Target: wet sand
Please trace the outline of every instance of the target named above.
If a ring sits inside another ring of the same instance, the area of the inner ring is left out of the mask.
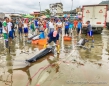
[[[63,48],[61,48],[61,53],[55,57],[53,57],[53,54],[48,55],[34,63],[32,63],[29,67],[25,62],[25,60],[30,58],[37,54],[43,47],[44,46],[40,46],[28,44],[24,41],[26,40],[17,39],[19,38],[14,39],[14,43],[10,45],[10,51],[11,49],[10,55],[8,51],[9,50],[4,50],[1,46],[0,50],[0,86],[45,86],[109,86],[109,79],[108,81],[109,73],[109,31],[105,30],[104,30],[102,35],[100,34],[98,34],[94,35],[95,39],[94,48],[90,48],[92,49],[90,50],[79,49],[75,47],[76,39],[70,42],[64,42],[63,44]],[[89,47],[92,45],[91,41],[88,43],[86,43],[86,46]],[[0,43],[0,45],[3,46],[3,43],[1,43],[2,41]]]

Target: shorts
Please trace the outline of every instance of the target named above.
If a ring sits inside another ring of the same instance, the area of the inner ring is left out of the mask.
[[[69,28],[65,28],[65,34],[69,34]]]
[[[62,34],[62,28],[58,28],[58,34]]]
[[[55,44],[57,40],[55,38],[54,40],[50,38],[48,41],[48,43],[51,43],[53,41]]]
[[[78,35],[80,33],[80,29],[78,27],[77,31]]]
[[[93,36],[93,31],[89,31],[88,34],[89,36]]]
[[[8,39],[8,34],[7,33],[3,33],[3,36],[5,40]]]
[[[22,28],[19,28],[18,31],[19,35],[20,34],[24,33],[22,32]]]
[[[9,38],[12,38],[13,40],[13,31],[10,31],[9,34]]]
[[[75,29],[77,25],[74,25],[74,27]]]
[[[73,30],[73,28],[71,26],[69,29]]]
[[[0,34],[2,34],[2,28],[0,28]]]
[[[36,29],[39,29],[39,26],[36,26]]]
[[[25,34],[28,33],[28,28],[24,28],[24,32]]]
[[[12,29],[12,32],[15,33],[15,29]]]

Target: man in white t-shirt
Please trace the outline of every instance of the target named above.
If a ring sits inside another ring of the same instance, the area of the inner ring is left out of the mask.
[[[8,18],[8,23],[7,24],[9,37],[9,38],[12,43],[13,36],[12,27],[11,19]]]
[[[54,22],[52,18],[49,23],[49,33],[54,31]]]
[[[58,33],[61,34],[62,34],[62,23],[60,19],[59,19],[56,25],[57,27]]]

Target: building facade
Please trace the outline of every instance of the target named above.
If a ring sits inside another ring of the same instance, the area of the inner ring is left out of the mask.
[[[53,3],[55,4],[50,4],[49,6],[50,8],[51,16],[59,16],[63,15],[63,4],[61,3]]]
[[[0,19],[4,19],[5,15],[4,13],[0,12]]]
[[[82,10],[80,6],[76,8],[76,12],[79,13],[77,12],[82,12]]]
[[[29,15],[31,15],[35,17],[36,18],[40,16],[40,12],[34,12]]]

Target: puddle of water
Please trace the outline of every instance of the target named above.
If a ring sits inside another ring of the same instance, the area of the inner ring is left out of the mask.
[[[108,82],[109,72],[109,67],[107,62],[109,62],[109,39],[109,35],[105,35],[108,33],[105,34],[100,34],[94,35],[95,42],[94,44],[94,48],[91,49],[91,51],[86,50],[82,49],[76,49],[75,46],[77,38],[75,37],[72,42],[64,42],[63,48],[64,52],[61,53],[61,54],[54,58],[52,54],[48,55],[40,60],[36,61],[38,62],[32,63],[29,67],[25,62],[25,60],[30,58],[37,54],[43,47],[43,46],[32,45],[25,42],[25,40],[20,39],[16,38],[12,45],[10,45],[10,55],[8,50],[4,50],[3,46],[3,43],[0,42],[0,85],[3,86],[25,86],[29,83],[32,84],[27,86],[35,86],[38,84],[40,84],[42,86],[58,86],[58,85],[62,86],[62,84],[66,86],[72,86],[74,81],[91,81],[95,80],[96,81],[104,81]],[[90,47],[92,43],[87,43],[86,46],[89,47]],[[46,65],[50,65],[50,67],[49,67],[44,70],[43,66],[44,67],[48,66]],[[65,82],[70,81],[71,83],[69,84]],[[71,76],[72,76],[71,79],[69,79],[67,78]],[[71,56],[67,57],[70,53]],[[30,78],[34,76],[34,78]],[[77,86],[81,86],[79,85],[77,84]],[[96,86],[95,84],[92,86]],[[88,86],[90,85],[86,85],[84,86]],[[93,77],[92,75],[93,73]]]

